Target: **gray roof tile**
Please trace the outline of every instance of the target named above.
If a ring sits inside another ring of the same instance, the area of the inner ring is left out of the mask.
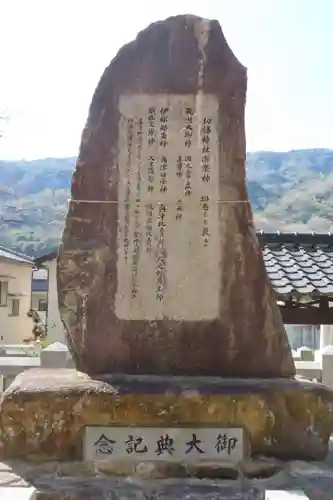
[[[310,295],[314,296],[325,295],[333,295],[333,234],[324,234],[308,233],[304,234],[278,233],[271,233],[259,232],[257,236],[261,245],[264,260],[267,272],[275,292],[279,295]]]
[[[279,295],[310,295],[314,296],[325,295],[333,295],[333,234],[299,233],[272,233],[258,232],[257,236],[260,243],[267,272],[275,292]],[[40,265],[47,260],[53,260],[56,256],[56,252],[47,255],[35,260],[36,264]]]

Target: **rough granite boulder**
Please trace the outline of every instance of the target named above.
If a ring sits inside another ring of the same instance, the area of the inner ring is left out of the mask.
[[[19,375],[2,396],[0,403],[0,459],[21,459],[37,462],[64,460],[89,460],[84,452],[85,426],[148,426],[167,427],[196,425],[225,427],[229,426],[246,428],[244,457],[272,456],[278,459],[321,460],[327,456],[329,439],[333,429],[333,391],[321,384],[305,380],[281,379],[270,380],[260,379],[229,379],[202,377],[177,377],[113,375],[101,375],[98,379],[72,369],[31,369]],[[107,461],[106,465],[111,473],[131,475],[131,460],[125,462]],[[191,467],[190,463],[172,462],[174,468]],[[209,465],[221,466],[221,462],[209,462]]]
[[[198,375],[233,377],[292,377],[295,371],[291,352],[279,310],[268,280],[255,232],[245,181],[245,145],[244,114],[247,81],[246,70],[237,60],[228,45],[217,21],[184,15],[153,24],[139,34],[135,40],[122,48],[105,71],[93,96],[72,183],[70,203],[58,259],[58,290],[61,315],[67,331],[67,340],[78,369],[91,374],[107,373]]]

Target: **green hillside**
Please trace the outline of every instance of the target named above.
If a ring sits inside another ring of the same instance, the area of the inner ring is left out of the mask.
[[[327,232],[333,229],[333,150],[321,149],[313,150],[297,150],[284,153],[276,152],[263,152],[249,153],[247,159],[248,191],[255,215],[256,227],[268,231],[310,231]],[[20,251],[30,255],[38,255],[49,251],[58,245],[67,209],[71,176],[76,158],[47,158],[41,160],[12,162],[0,161],[0,244]]]

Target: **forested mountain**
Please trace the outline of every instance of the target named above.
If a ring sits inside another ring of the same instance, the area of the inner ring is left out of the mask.
[[[247,176],[249,196],[254,210],[257,229],[289,231],[310,231],[327,232],[333,229],[333,150],[323,149],[313,149],[284,152],[261,152],[249,153],[247,157]],[[55,248],[58,244],[66,213],[72,172],[75,164],[75,157],[71,158],[47,158],[35,161],[20,161],[14,162],[0,161],[0,244],[23,252],[30,255],[38,255]]]

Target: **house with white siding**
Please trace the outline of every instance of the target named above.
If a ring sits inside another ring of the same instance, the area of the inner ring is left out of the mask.
[[[27,256],[0,246],[0,344],[21,344],[28,339],[32,337],[32,332],[33,324],[32,319],[28,316],[31,306],[31,294],[32,272],[35,265],[33,259]]]

